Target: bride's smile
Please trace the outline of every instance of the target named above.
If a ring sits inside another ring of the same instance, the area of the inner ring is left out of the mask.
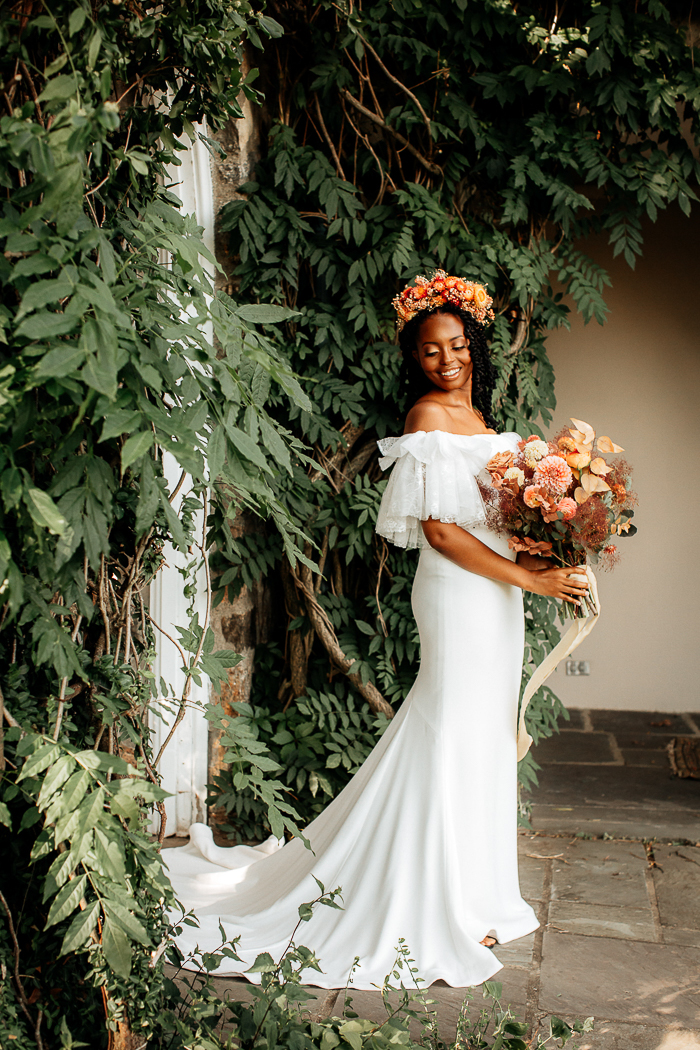
[[[457,391],[468,386],[472,373],[472,365],[469,347],[469,341],[465,336],[463,325],[458,318],[451,314],[436,314],[425,319],[421,325],[414,356],[428,379],[438,388],[447,391]]]

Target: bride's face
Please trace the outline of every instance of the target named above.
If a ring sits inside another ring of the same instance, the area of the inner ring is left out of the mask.
[[[419,327],[416,341],[417,345],[413,353],[428,379],[440,389],[448,391],[459,389],[467,384],[472,375],[472,364],[469,349],[469,340],[465,336],[463,324],[460,319],[452,314],[438,314],[427,317]]]

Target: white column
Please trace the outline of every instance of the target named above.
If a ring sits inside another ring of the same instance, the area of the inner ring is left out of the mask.
[[[186,835],[190,823],[207,821],[205,800],[208,771],[208,725],[203,712],[209,699],[209,681],[205,676],[200,687],[192,682],[190,698],[185,715],[163,755],[159,767],[163,787],[173,795],[165,801],[167,818],[166,835]],[[172,188],[182,202],[183,214],[195,214],[198,224],[205,229],[202,239],[209,250],[214,252],[214,203],[209,151],[198,140],[180,155],[183,165],[169,169]],[[150,608],[153,619],[168,634],[178,640],[177,627],[189,625],[188,602],[184,594],[184,580],[178,569],[186,566],[193,556],[180,552],[167,543],[163,551],[165,562],[150,589]],[[185,681],[180,653],[162,632],[156,631],[157,654],[154,666],[160,701],[166,700],[167,707],[161,702],[155,704],[150,721],[155,756],[175,721],[177,697],[181,696]],[[203,625],[206,608],[206,586],[204,570],[202,565],[198,570],[195,609],[199,614],[199,623]],[[181,471],[172,455],[164,454],[164,468],[170,492],[177,484]],[[177,513],[189,489],[184,485],[173,504]],[[200,512],[195,528],[201,538],[202,524]],[[159,823],[157,813],[152,827],[157,830]],[[161,687],[161,679],[166,685],[165,695]],[[163,257],[162,261],[166,266],[170,261]],[[212,268],[206,263],[212,277]]]

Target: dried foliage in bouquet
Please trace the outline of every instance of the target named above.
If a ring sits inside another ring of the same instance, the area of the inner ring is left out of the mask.
[[[516,452],[500,452],[486,464],[491,483],[482,487],[491,528],[510,534],[510,549],[544,556],[566,566],[584,565],[588,562],[612,569],[619,559],[618,549],[611,537],[633,536],[637,529],[631,522],[637,502],[636,494],[631,490],[631,466],[623,459],[617,458],[610,462],[603,457],[625,451],[606,436],[597,437],[594,429],[588,424],[572,417],[573,428],[565,429],[550,442],[533,435],[520,441]],[[587,609],[571,606],[563,609],[564,615],[585,613]]]

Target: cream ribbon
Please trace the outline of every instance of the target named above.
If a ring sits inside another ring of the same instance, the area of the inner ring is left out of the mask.
[[[555,647],[535,670],[528,682],[521,704],[517,738],[517,761],[524,758],[533,742],[525,727],[525,714],[530,701],[536,692],[540,688],[562,660],[569,656],[588,635],[596,624],[600,613],[600,606],[596,579],[590,567],[586,565],[585,578],[582,574],[578,577],[582,580],[587,577],[589,585],[589,599],[595,610],[593,614],[573,620],[571,625]]]

